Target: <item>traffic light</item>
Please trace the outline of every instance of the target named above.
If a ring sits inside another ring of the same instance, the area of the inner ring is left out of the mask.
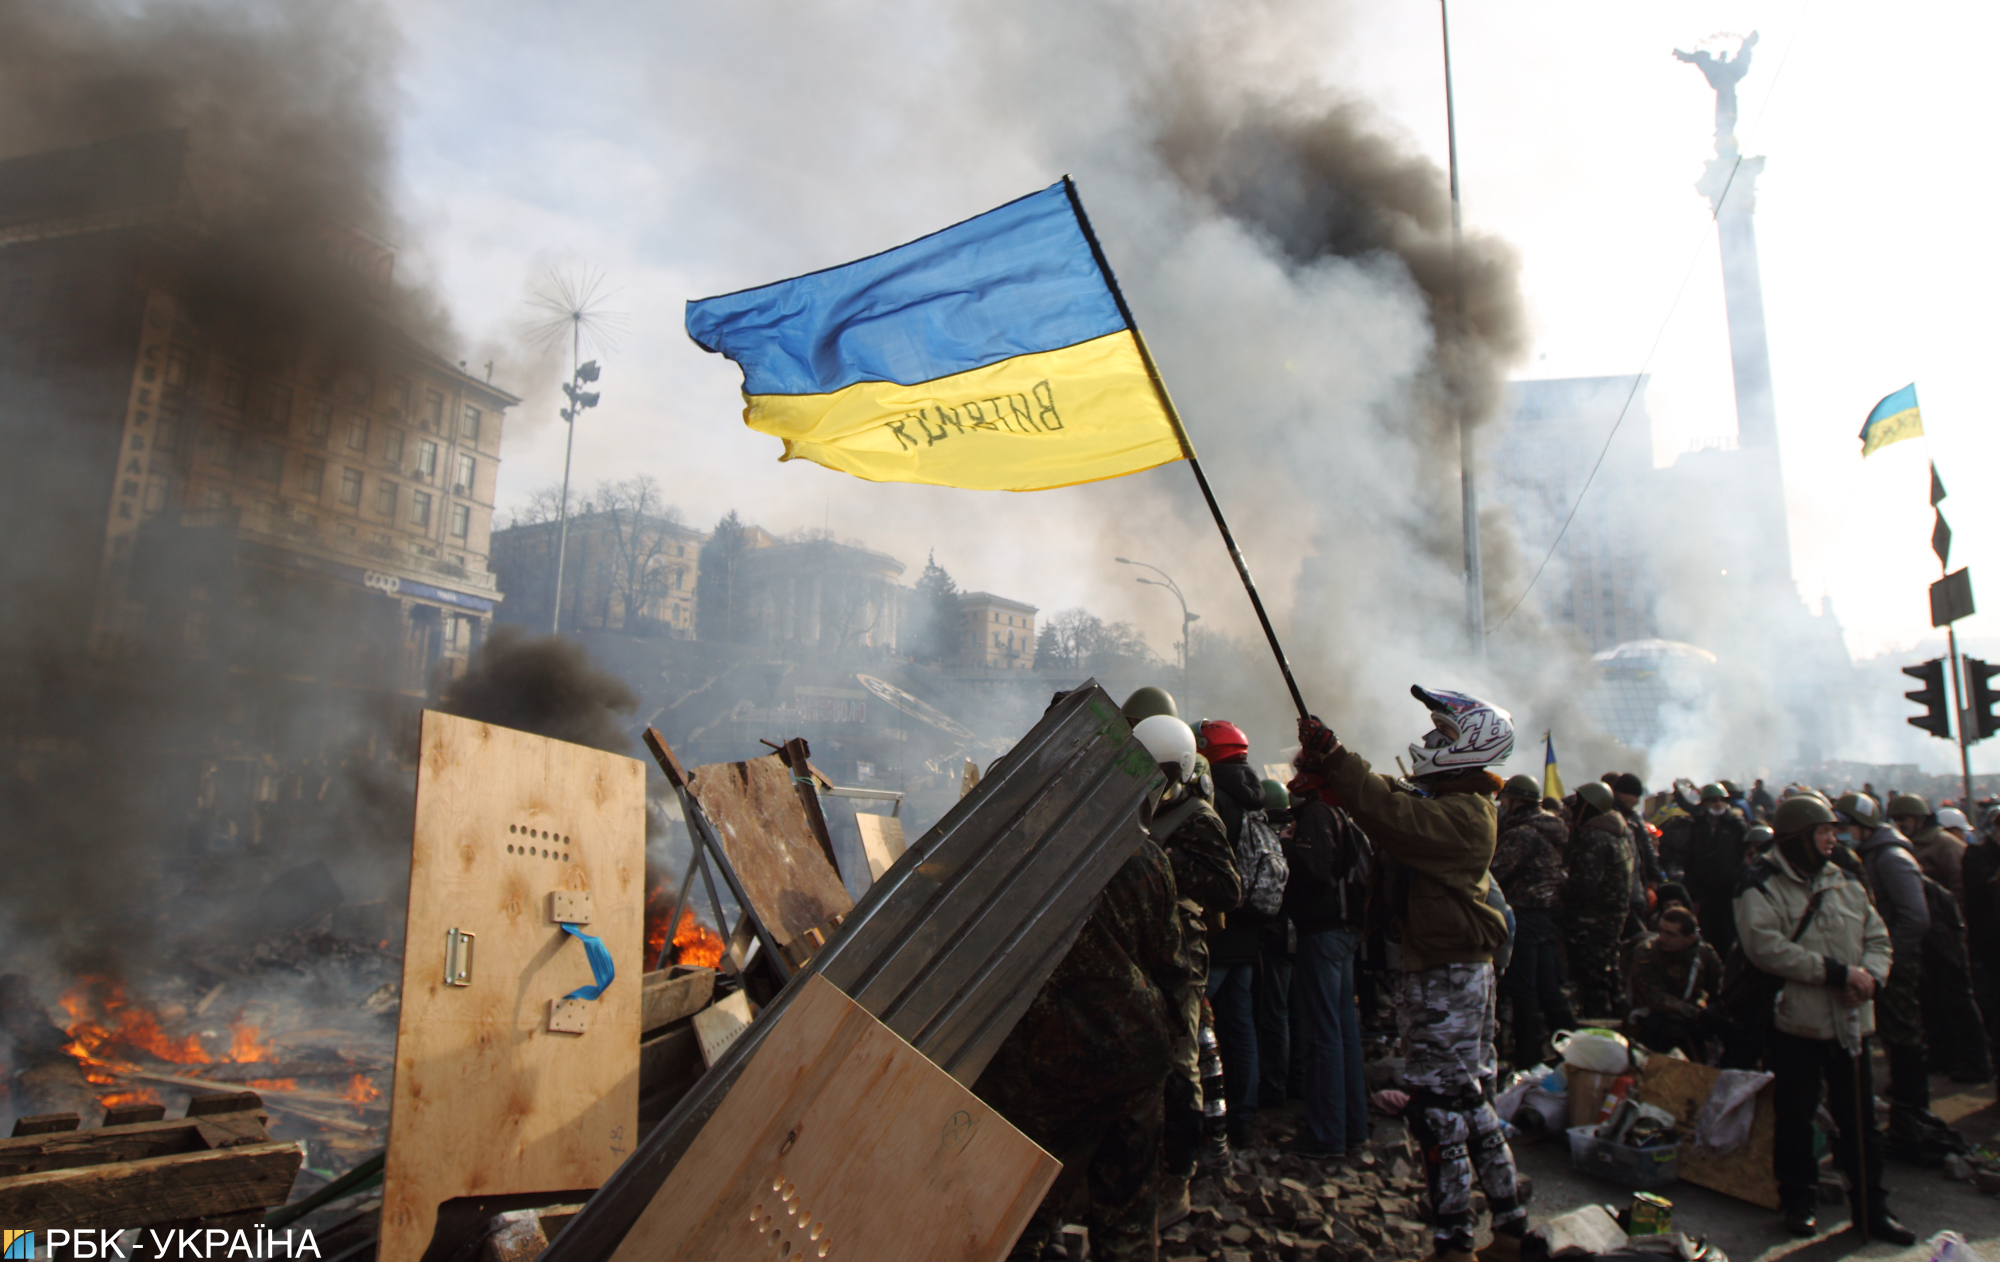
[[[1927,708],[1925,714],[1907,718],[1908,723],[1942,739],[1950,739],[1950,707],[1944,682],[1945,668],[1944,658],[1928,660],[1920,665],[1901,668],[1903,673],[1922,682],[1924,686],[1920,689],[1906,692],[1905,697]]]
[[[1967,724],[1969,728],[1968,739],[1975,741],[2000,733],[2000,715],[1995,714],[1995,706],[2000,703],[2000,690],[1996,690],[1989,682],[1993,676],[2000,673],[2000,665],[1991,665],[1982,660],[1965,657],[1962,662],[1967,676],[1968,698]]]

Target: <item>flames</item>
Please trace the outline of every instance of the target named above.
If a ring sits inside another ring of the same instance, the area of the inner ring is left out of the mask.
[[[718,935],[701,924],[690,909],[684,910],[673,936],[679,964],[714,968],[720,961],[726,944]],[[672,916],[675,897],[665,881],[655,885],[647,900],[644,966],[649,969],[658,958],[667,936],[668,922]]]
[[[342,1098],[354,1103],[368,1103],[380,1098],[381,1093],[378,1087],[364,1075],[356,1073],[351,1079],[348,1085],[340,1094]]]

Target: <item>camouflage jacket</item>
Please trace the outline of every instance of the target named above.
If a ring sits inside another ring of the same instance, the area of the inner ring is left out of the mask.
[[[1204,912],[1229,912],[1242,904],[1242,883],[1224,819],[1207,800],[1190,799],[1184,791],[1163,801],[1154,808],[1154,824],[1148,830],[1170,859],[1179,897],[1199,905]]]
[[[1499,836],[1491,866],[1491,873],[1514,911],[1555,911],[1560,905],[1566,874],[1564,863],[1566,831],[1560,819],[1537,806],[1501,817]]]
[[[1704,941],[1697,941],[1694,947],[1677,955],[1671,955],[1659,949],[1657,939],[1648,939],[1636,948],[1628,978],[1632,1008],[1670,1016],[1688,1016],[1719,994],[1722,982],[1722,964],[1714,948]]]
[[[1569,919],[1625,919],[1636,860],[1623,817],[1611,811],[1597,815],[1575,829],[1571,837],[1562,902]]]
[[[1155,1088],[1171,1070],[1173,1049],[1184,1032],[1180,999],[1193,974],[1182,927],[1172,869],[1163,851],[1143,838],[1136,853],[1114,874],[1079,935],[977,1081],[975,1092],[1005,1114],[1021,1111],[1045,1112],[1062,1101],[1114,1097]]]

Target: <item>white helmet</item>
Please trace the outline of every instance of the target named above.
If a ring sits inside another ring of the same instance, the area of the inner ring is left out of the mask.
[[[1176,783],[1185,783],[1192,777],[1196,763],[1197,751],[1194,733],[1188,724],[1174,716],[1161,714],[1146,718],[1133,728],[1133,734]]]
[[[1956,830],[1962,833],[1970,831],[1969,823],[1965,815],[1958,808],[1944,807],[1936,811],[1936,821],[1939,826],[1949,830]]]
[[[1412,686],[1411,694],[1430,708],[1435,729],[1409,748],[1412,761],[1411,775],[1416,776],[1478,769],[1504,761],[1513,749],[1514,731],[1510,713],[1469,695]]]

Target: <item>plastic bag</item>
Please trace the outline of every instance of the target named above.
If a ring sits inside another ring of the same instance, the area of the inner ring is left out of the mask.
[[[1560,1034],[1555,1040],[1555,1049],[1567,1065],[1590,1072],[1615,1075],[1625,1073],[1631,1064],[1630,1045],[1623,1036],[1611,1031],[1589,1028]]]
[[[1930,1262],[1984,1262],[1982,1256],[1958,1233],[1951,1231],[1941,1231],[1925,1242],[1930,1248]]]

